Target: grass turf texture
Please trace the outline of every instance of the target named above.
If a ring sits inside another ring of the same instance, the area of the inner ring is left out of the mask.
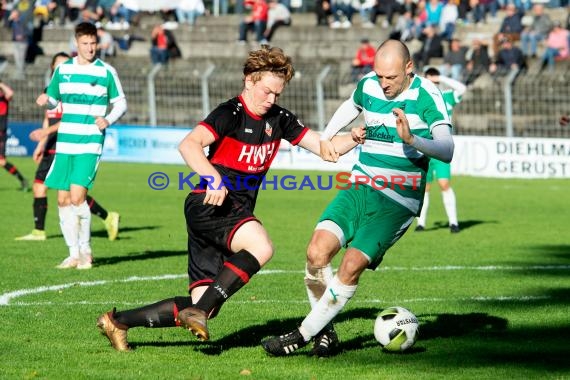
[[[0,291],[9,304],[0,306],[1,379],[155,379],[160,378],[181,379],[347,379],[411,378],[415,379],[570,378],[570,331],[568,315],[570,300],[570,247],[567,230],[567,210],[570,200],[567,180],[506,180],[457,177],[453,180],[462,232],[454,235],[449,232],[439,189],[433,188],[426,232],[414,233],[413,226],[388,253],[379,270],[364,272],[356,295],[335,321],[343,352],[331,358],[319,359],[309,356],[309,347],[285,358],[268,357],[259,344],[264,337],[289,331],[298,325],[309,309],[303,283],[304,251],[317,218],[336,191],[261,191],[256,214],[262,220],[277,248],[273,260],[252,281],[225,304],[219,316],[210,322],[211,341],[202,344],[182,328],[158,329],[135,328],[129,331],[129,340],[135,351],[117,354],[95,327],[96,316],[114,307],[123,310],[186,293],[186,236],[182,204],[189,189],[177,190],[177,173],[191,171],[181,166],[103,163],[91,195],[109,210],[121,213],[121,231],[118,240],[109,243],[102,222],[93,216],[94,268],[86,271],[54,269],[67,253],[58,225],[55,190],[50,192],[46,242],[24,242],[12,240],[32,230],[32,194],[18,191],[18,182],[6,173],[0,173],[1,218]],[[407,354],[383,353],[373,336],[373,323],[381,308],[400,305],[414,312],[420,321],[420,339]],[[172,179],[168,190],[152,191],[147,184],[149,174],[162,170]],[[31,179],[35,168],[30,158],[10,158]],[[275,175],[301,175],[318,173],[271,171]]]

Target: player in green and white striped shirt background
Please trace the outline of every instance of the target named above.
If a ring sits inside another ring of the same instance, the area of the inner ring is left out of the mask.
[[[420,215],[417,220],[417,225],[415,231],[424,231],[427,219],[427,214],[429,207],[429,191],[434,177],[437,178],[437,183],[441,189],[444,207],[448,218],[449,227],[451,233],[457,233],[460,231],[457,214],[456,201],[456,196],[450,184],[451,178],[451,172],[450,163],[446,163],[436,159],[431,159],[427,176],[427,181],[422,209]],[[438,69],[431,67],[424,72],[425,77],[438,86],[441,84],[449,88],[442,90],[442,94],[450,119],[452,116],[453,109],[462,99],[462,97],[466,90],[466,86],[462,83],[451,78],[441,75]]]
[[[75,29],[75,39],[77,46],[77,56],[64,62],[57,67],[45,92],[37,98],[36,104],[53,109],[61,101],[63,111],[56,144],[56,156],[45,181],[46,187],[58,189],[58,204],[61,230],[69,250],[69,256],[57,267],[63,269],[69,268],[88,269],[92,267],[92,252],[90,244],[90,235],[91,215],[86,200],[87,191],[92,187],[95,179],[104,141],[104,130],[119,119],[126,111],[127,105],[120,81],[115,68],[96,58],[97,32],[94,24],[85,22],[77,25]]]
[[[264,340],[261,346],[272,355],[287,355],[304,346],[314,338],[313,354],[320,356],[330,355],[339,342],[331,322],[355,294],[360,276],[365,269],[376,269],[387,250],[401,238],[421,210],[430,156],[446,162],[451,161],[454,148],[449,117],[441,92],[432,82],[413,73],[414,68],[408,48],[400,40],[387,40],[378,49],[375,56],[374,71],[364,76],[358,83],[351,97],[338,108],[321,136],[321,156],[328,161],[336,161],[339,156],[329,139],[363,113],[365,126],[352,129],[352,135],[356,142],[362,143],[362,149],[357,162],[352,169],[352,186],[339,192],[322,214],[307,249],[305,282],[312,310],[302,322],[300,327],[289,333]],[[347,247],[336,275],[333,275],[331,260],[343,247]]]

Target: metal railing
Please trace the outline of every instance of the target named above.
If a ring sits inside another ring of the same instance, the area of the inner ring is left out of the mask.
[[[160,67],[114,62],[128,99],[128,113],[120,120],[121,124],[140,125],[192,127],[217,105],[240,93],[243,85],[240,62],[207,62],[186,60]],[[535,137],[570,137],[570,128],[559,126],[559,116],[570,113],[570,86],[566,72],[558,73],[528,74],[483,80],[468,89],[462,101],[454,110],[454,124],[456,133],[463,135],[477,135]],[[354,87],[344,63],[310,64],[296,64],[296,74],[279,99],[280,104],[293,112],[309,127],[317,130],[322,129],[335,110],[350,94]],[[41,121],[43,114],[41,109],[35,106],[35,99],[44,87],[44,71],[29,72],[25,81],[11,81],[8,68],[3,79],[14,88],[16,94],[11,104],[9,121]]]

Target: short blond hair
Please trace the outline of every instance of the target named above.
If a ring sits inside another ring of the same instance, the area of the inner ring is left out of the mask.
[[[243,69],[244,76],[251,76],[252,81],[256,82],[260,80],[264,72],[270,72],[283,79],[286,85],[291,80],[294,75],[294,70],[291,57],[287,56],[283,51],[283,50],[277,47],[270,47],[267,45],[262,45],[261,49],[250,52],[247,59],[244,64]]]

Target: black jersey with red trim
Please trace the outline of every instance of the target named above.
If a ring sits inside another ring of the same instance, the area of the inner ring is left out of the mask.
[[[232,196],[236,196],[253,210],[258,192],[262,184],[263,179],[279,149],[281,138],[297,146],[308,130],[293,113],[277,105],[273,105],[266,114],[260,117],[248,110],[240,96],[221,104],[208,115],[200,124],[208,129],[215,136],[215,141],[209,147],[208,159],[218,171],[222,177],[222,181]],[[208,179],[202,179],[196,189],[205,190],[209,183]]]
[[[62,116],[62,105],[60,101],[55,109],[51,109],[46,110],[46,116],[48,120],[48,126],[52,126],[60,121]],[[52,132],[48,137],[44,149],[47,154],[55,154],[55,150],[57,137],[57,132]]]
[[[5,131],[7,129],[7,125],[9,105],[9,100],[5,97],[4,92],[0,93],[0,129],[1,131]]]

